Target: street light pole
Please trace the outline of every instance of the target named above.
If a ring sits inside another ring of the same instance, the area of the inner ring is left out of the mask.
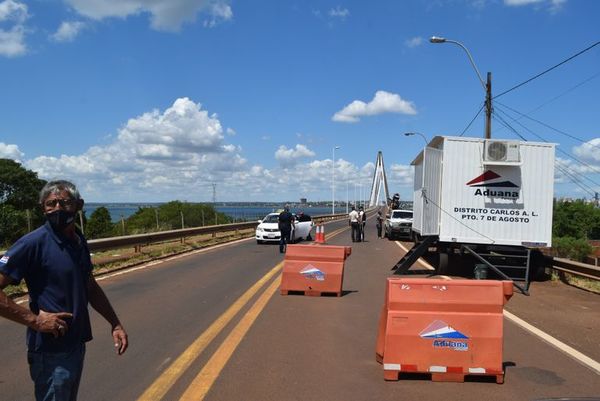
[[[412,136],[417,135],[423,138],[424,142],[425,142],[425,146],[429,145],[428,144],[428,142],[426,138],[423,134],[416,132],[407,132],[403,134],[406,136]]]
[[[492,81],[492,76],[491,72],[487,72],[486,93],[486,97],[485,106],[486,112],[485,135],[486,140],[491,138],[491,125],[492,103],[492,99],[491,90],[492,86],[491,79]]]
[[[332,215],[335,214],[335,151],[336,149],[340,149],[340,146],[334,146],[332,150]]]
[[[485,104],[486,113],[485,126],[485,139],[491,139],[491,124],[492,104],[492,100],[491,91],[492,85],[491,81],[492,77],[491,71],[487,73],[487,82],[484,83],[483,79],[478,69],[475,64],[473,59],[470,53],[466,47],[461,43],[457,41],[448,39],[441,37],[432,36],[430,39],[430,43],[451,43],[455,44],[459,46],[464,50],[468,57],[476,73],[483,88],[486,93]]]

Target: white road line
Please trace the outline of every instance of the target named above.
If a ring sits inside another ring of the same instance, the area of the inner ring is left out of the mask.
[[[521,319],[504,309],[504,316],[508,319],[522,328],[528,331],[576,360],[594,371],[598,374],[600,374],[600,363],[587,356],[571,347],[548,334]]]
[[[425,267],[430,270],[435,270],[435,268],[422,258],[419,258],[418,260],[424,268]],[[407,253],[409,251],[401,242],[397,241],[395,241],[396,244]]]

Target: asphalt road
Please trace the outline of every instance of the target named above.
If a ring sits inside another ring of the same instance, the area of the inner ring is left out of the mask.
[[[352,255],[346,260],[343,297],[310,297],[295,295],[279,296],[278,285],[282,258],[276,245],[259,245],[249,240],[183,256],[100,280],[129,333],[131,345],[126,354],[119,357],[114,353],[108,325],[96,312],[92,314],[95,340],[88,344],[86,361],[79,399],[87,401],[153,399],[258,400],[534,400],[553,397],[600,397],[600,373],[506,318],[504,328],[504,360],[507,367],[504,385],[481,381],[462,383],[435,383],[424,377],[387,382],[383,378],[383,367],[375,361],[375,345],[379,312],[383,303],[385,281],[390,269],[404,253],[396,242],[375,238],[374,222],[372,218],[368,224],[366,242],[352,244],[345,223],[335,223],[326,225],[327,243],[334,245],[352,245]],[[600,297],[556,282],[533,283],[530,298],[515,293],[506,309],[544,332],[574,348],[595,361],[600,361]],[[24,328],[6,320],[0,320],[0,333],[3,345],[0,349],[0,400],[19,401],[32,399],[32,389],[25,357]]]

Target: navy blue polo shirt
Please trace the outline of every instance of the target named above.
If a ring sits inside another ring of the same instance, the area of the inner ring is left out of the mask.
[[[65,335],[54,338],[53,333],[40,333],[28,327],[27,332],[27,346],[30,351],[59,352],[67,352],[77,345],[92,339],[88,305],[88,282],[92,269],[90,254],[85,238],[78,231],[79,243],[75,243],[60,233],[54,231],[47,221],[46,224],[19,239],[0,259],[0,272],[8,276],[16,283],[24,279],[28,287],[30,300],[29,309],[36,314],[42,309],[47,312],[68,312],[73,314],[72,318],[65,319],[68,325],[68,330]]]

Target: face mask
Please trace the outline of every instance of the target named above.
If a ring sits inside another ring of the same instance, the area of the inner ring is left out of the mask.
[[[76,213],[60,209],[49,213],[48,212],[45,216],[48,221],[54,230],[58,231],[62,231],[74,221]]]

